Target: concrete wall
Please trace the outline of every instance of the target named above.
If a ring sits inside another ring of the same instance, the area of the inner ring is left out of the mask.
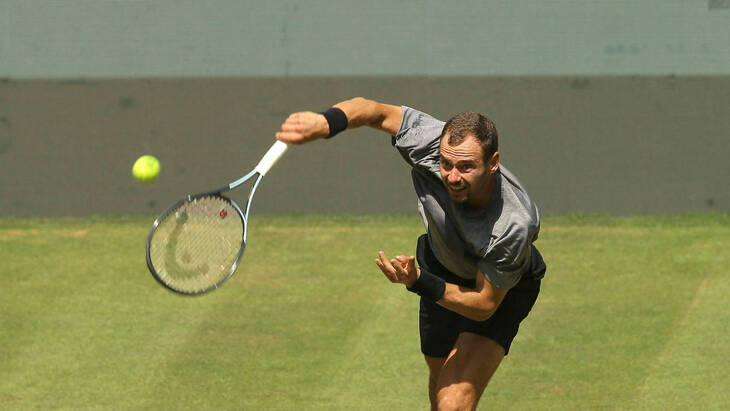
[[[730,64],[730,0],[503,1],[499,0],[324,1],[154,0],[0,0],[0,215],[66,215],[156,213],[182,195],[219,186],[249,169],[273,141],[273,133],[289,112],[304,109],[323,110],[336,101],[357,95],[420,108],[444,119],[463,110],[483,111],[494,118],[500,130],[502,161],[521,178],[546,213],[598,212],[616,214],[729,210]],[[267,178],[254,203],[257,211],[276,213],[412,212],[415,204],[407,170],[383,134],[361,129],[330,141],[293,149]],[[148,152],[162,159],[163,172],[158,182],[144,186],[131,179],[129,170],[135,158]]]
[[[624,75],[689,75],[730,74],[728,55],[730,48],[730,0],[404,0],[339,0],[204,0],[0,0],[0,77],[22,78],[137,77],[347,76]]]
[[[420,108],[444,119],[468,108],[489,114],[499,126],[502,162],[522,179],[545,213],[644,213],[730,210],[730,76],[704,77],[591,77],[301,78],[47,81],[30,80],[0,82],[0,215],[66,215],[155,213],[182,195],[215,188],[235,179],[252,167],[273,141],[273,133],[289,112],[303,109],[322,110],[334,102],[357,95]],[[359,213],[412,212],[416,206],[407,168],[390,144],[390,137],[368,128],[349,132],[334,139],[293,148],[267,176],[253,205],[261,213]],[[130,167],[136,156],[151,152],[160,158],[164,167],[159,181],[142,185],[131,178]],[[233,198],[244,199],[245,191]]]

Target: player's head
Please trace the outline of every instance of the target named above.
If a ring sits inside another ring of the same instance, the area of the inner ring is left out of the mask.
[[[457,145],[469,136],[473,136],[478,140],[483,152],[483,158],[485,163],[489,162],[493,154],[498,151],[498,133],[494,122],[486,116],[475,112],[465,112],[456,115],[447,121],[442,132],[441,137],[448,137],[448,144]]]
[[[453,201],[478,206],[484,206],[488,202],[493,187],[492,176],[499,168],[498,135],[494,123],[486,116],[472,112],[465,112],[452,117],[445,125],[441,135],[440,144],[440,168],[442,179]]]

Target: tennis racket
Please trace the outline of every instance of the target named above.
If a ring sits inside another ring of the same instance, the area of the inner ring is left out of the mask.
[[[155,220],[147,238],[146,249],[146,256],[148,268],[156,280],[165,287],[174,292],[185,295],[193,295],[202,294],[216,289],[232,276],[241,261],[246,243],[249,212],[254,194],[263,177],[285,152],[288,147],[286,143],[277,140],[252,171],[239,179],[217,190],[188,196],[172,205]],[[254,181],[248,196],[245,211],[240,208],[238,204],[223,194],[250,180]]]

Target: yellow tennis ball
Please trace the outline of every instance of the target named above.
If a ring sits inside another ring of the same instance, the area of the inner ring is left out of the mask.
[[[158,159],[150,155],[143,155],[136,160],[132,168],[132,175],[138,180],[142,182],[149,182],[153,181],[158,177],[161,167]]]

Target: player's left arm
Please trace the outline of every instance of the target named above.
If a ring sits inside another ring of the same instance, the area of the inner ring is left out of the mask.
[[[446,283],[443,297],[437,301],[438,304],[465,317],[469,318],[476,321],[484,321],[490,318],[498,308],[507,292],[491,284],[481,272],[478,272],[476,279],[476,288],[474,289],[463,287],[450,283]]]
[[[491,284],[482,273],[478,271],[476,279],[476,287],[472,289],[449,283],[444,283],[443,295],[436,302],[440,305],[463,316],[476,321],[484,321],[491,317],[498,308],[507,292]],[[421,276],[421,270],[416,266],[414,257],[398,256],[394,259],[388,260],[382,250],[375,262],[381,270],[391,282],[404,284],[408,289],[412,289]]]

